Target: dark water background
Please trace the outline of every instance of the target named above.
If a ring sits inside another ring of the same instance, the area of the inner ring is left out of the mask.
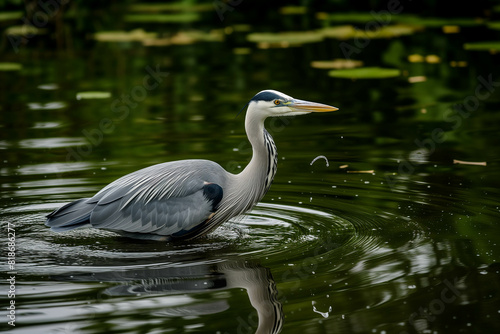
[[[151,7],[133,4],[75,2],[45,13],[49,19],[35,35],[11,30],[26,19],[43,23],[39,8],[0,2],[5,9],[0,16],[0,27],[3,32],[0,63],[0,214],[2,249],[1,329],[14,333],[494,333],[500,329],[500,167],[500,58],[499,9],[494,2],[448,11],[429,1],[419,10],[401,3],[402,11],[387,14],[388,4],[380,1],[367,8],[351,8],[347,2],[328,2],[306,7],[284,7],[286,2],[270,5],[235,2],[214,10],[213,3],[189,2]],[[256,92],[273,88],[295,97],[339,106],[338,112],[267,121],[267,127],[277,143],[279,157],[278,172],[269,193],[254,210],[225,224],[206,238],[179,244],[130,240],[105,231],[85,229],[63,234],[51,233],[44,225],[44,216],[65,203],[92,195],[117,177],[156,163],[189,158],[203,158],[216,161],[233,173],[244,168],[252,153],[243,128],[244,115],[234,116]],[[367,79],[339,78],[332,68],[350,66],[345,57],[363,62],[362,67],[398,70],[397,76]],[[8,265],[8,227],[15,229],[15,265]],[[15,300],[15,328],[4,314],[11,300]],[[7,297],[9,277],[15,276],[15,298]],[[311,62],[342,59],[326,70]],[[332,33],[321,29],[340,26],[344,31]],[[248,37],[255,32],[272,33],[264,36]],[[277,35],[281,31],[294,31],[288,35]]]

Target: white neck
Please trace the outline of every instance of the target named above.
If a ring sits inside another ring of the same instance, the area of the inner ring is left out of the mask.
[[[248,138],[252,146],[253,154],[251,160],[241,173],[235,175],[236,179],[235,185],[238,187],[238,190],[243,192],[248,196],[252,198],[252,205],[256,204],[264,196],[268,189],[276,171],[276,162],[273,155],[276,155],[275,151],[272,156],[268,150],[276,150],[274,142],[268,133],[268,141],[266,144],[264,122],[266,118],[251,110],[252,105],[250,105],[245,118],[245,127]]]
[[[250,209],[262,199],[270,185],[276,171],[276,148],[274,142],[271,137],[264,128],[264,124],[265,116],[259,115],[258,110],[252,110],[252,102],[247,111],[245,122],[245,129],[253,150],[252,159],[240,174],[232,174],[228,173],[228,182],[224,191],[224,196],[222,201],[214,219],[214,226],[230,218],[238,215]]]

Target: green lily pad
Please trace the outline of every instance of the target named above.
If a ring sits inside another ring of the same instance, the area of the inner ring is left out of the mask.
[[[349,12],[347,13],[338,13],[328,14],[328,19],[335,22],[346,22],[361,23],[365,23],[370,21],[374,21],[374,19],[375,19],[373,15],[369,13],[355,12]]]
[[[340,40],[353,38],[353,37],[356,33],[356,29],[351,25],[340,25],[342,26],[337,26],[327,27],[322,29],[321,32],[325,37],[330,38],[340,39]]]
[[[362,13],[356,12],[323,14],[322,18],[327,21],[343,23],[357,23],[359,24],[372,22],[377,23],[381,26],[384,26],[398,22],[407,25],[413,25],[429,27],[441,27],[446,25],[469,26],[475,26],[483,23],[481,20],[472,18],[450,18],[428,17],[424,17],[408,14],[402,14],[392,15],[388,13],[386,14],[380,14],[375,11],[371,13],[367,12]]]
[[[220,42],[224,41],[225,36],[223,30],[211,30],[210,32],[206,32],[199,30],[190,30],[192,31],[179,32],[177,35],[183,34],[187,36],[195,41],[214,42]],[[176,36],[175,34],[172,38]]]
[[[189,11],[196,12],[211,11],[214,9],[212,3],[195,4],[191,3],[181,2],[176,2],[172,3],[146,3],[134,4],[128,7],[129,11],[138,12],[149,12],[172,11]]]
[[[305,31],[301,32],[289,32],[267,33],[252,33],[247,36],[247,40],[251,42],[261,43],[265,43],[271,46],[275,44],[280,45],[285,45],[289,46],[294,45],[299,45],[309,43],[313,43],[322,41],[324,37],[322,33],[318,31]]]
[[[86,91],[84,92],[79,92],[77,93],[76,98],[77,100],[96,99],[106,99],[111,97],[111,93],[110,92],[98,91]]]
[[[123,31],[103,31],[95,33],[93,37],[98,41],[107,42],[121,42],[142,41],[145,39],[151,39],[155,38],[158,34],[154,32],[146,32],[142,29],[137,29],[129,32]]]
[[[16,26],[11,26],[5,30],[7,35],[16,36],[21,36],[40,35],[46,33],[46,29],[40,29],[34,26],[30,25],[20,25]]]
[[[494,22],[490,22],[487,24],[488,28],[496,30],[500,30],[500,21],[492,21]]]
[[[0,71],[18,71],[22,69],[22,64],[18,63],[17,63],[3,62],[5,63],[0,63]]]
[[[241,47],[239,48],[234,48],[233,50],[233,54],[238,55],[246,55],[251,53],[251,49],[249,48]]]
[[[333,70],[329,71],[328,75],[332,77],[340,78],[353,79],[381,79],[394,77],[398,77],[400,74],[400,70],[398,69],[385,68],[375,67],[364,67],[360,68],[348,69]]]
[[[181,13],[169,14],[133,14],[125,15],[124,19],[126,22],[137,23],[191,23],[200,20],[200,15],[196,13],[186,12]]]
[[[486,41],[482,42],[477,42],[467,43],[463,45],[466,50],[483,51],[497,52],[500,51],[500,41]]]
[[[340,58],[340,59],[327,60],[319,61],[312,61],[311,63],[311,67],[321,69],[344,69],[360,67],[363,65],[363,62],[358,60],[344,59]]]
[[[341,39],[339,40],[354,38],[367,38],[371,39],[392,38],[406,35],[410,35],[418,31],[423,29],[423,27],[415,25],[411,25],[395,24],[397,25],[380,26],[380,28],[376,30],[355,29],[353,26],[349,25],[336,26],[324,28],[320,31],[324,36],[330,38]]]
[[[384,26],[379,29],[375,32],[369,32],[365,34],[371,39],[378,38],[392,38],[402,36],[411,35],[420,30],[423,30],[423,27],[418,25],[394,24],[396,25],[390,25]]]
[[[21,11],[13,11],[11,12],[4,12],[0,13],[0,21],[17,20],[22,18],[23,14],[23,12]]]
[[[285,7],[281,7],[279,11],[281,15],[302,15],[307,13],[307,7],[305,6],[283,6]]]
[[[444,26],[451,25],[462,26],[460,27],[469,26],[474,26],[482,24],[481,20],[470,18],[449,18],[427,17],[422,17],[414,15],[399,15],[394,20],[410,25],[418,25],[428,27],[434,27],[438,28]]]

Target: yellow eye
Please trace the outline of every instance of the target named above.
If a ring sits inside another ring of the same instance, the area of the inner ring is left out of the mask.
[[[281,103],[280,100],[274,100],[274,104],[277,105],[279,105]]]

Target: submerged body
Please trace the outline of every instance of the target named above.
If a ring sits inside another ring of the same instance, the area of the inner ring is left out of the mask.
[[[205,235],[224,222],[249,210],[262,199],[269,188],[277,169],[277,151],[273,139],[264,127],[264,119],[271,116],[299,115],[315,111],[334,111],[335,107],[294,99],[282,93],[270,90],[259,92],[250,102],[245,120],[245,128],[253,149],[252,160],[240,174],[233,174],[226,171],[217,163],[206,160],[184,160],[164,163],[148,167],[124,176],[106,186],[93,197],[80,199],[63,206],[48,215],[46,225],[56,232],[61,232],[87,226],[109,230],[134,238],[164,240],[189,239]]]

